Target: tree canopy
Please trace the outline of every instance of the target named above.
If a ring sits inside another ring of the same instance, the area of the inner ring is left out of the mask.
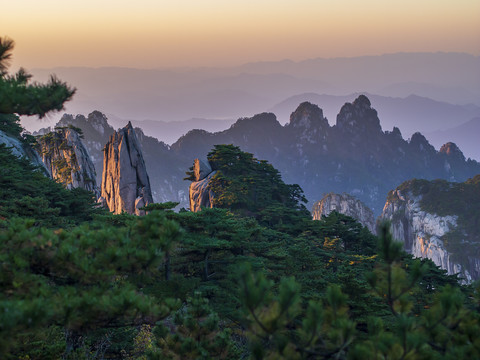
[[[27,72],[24,68],[20,68],[15,74],[9,74],[7,70],[10,64],[13,49],[15,44],[13,40],[7,37],[0,37],[0,129],[6,129],[19,134],[21,130],[18,125],[18,115],[37,115],[43,118],[49,111],[58,111],[62,110],[65,102],[71,99],[76,90],[60,80],[53,74],[47,83],[43,84],[36,82],[32,82],[32,75]]]
[[[44,176],[24,159],[17,159],[3,144],[0,148],[0,358],[7,359],[379,359],[480,359],[479,291],[472,286],[463,286],[430,261],[414,259],[390,236],[388,223],[383,225],[378,237],[347,216],[334,212],[318,221],[313,221],[303,205],[305,200],[300,186],[285,184],[275,167],[232,145],[217,145],[209,154],[209,160],[218,173],[211,179],[217,208],[197,212],[171,211],[178,203],[170,202],[146,206],[143,218],[125,214],[113,215],[95,207],[92,195],[79,189],[67,190]],[[29,77],[22,71],[12,76],[5,74],[13,42],[4,38],[0,40],[0,114],[44,114],[59,107],[74,92],[63,84],[49,85],[28,84]],[[47,94],[59,85],[63,95],[54,101]]]

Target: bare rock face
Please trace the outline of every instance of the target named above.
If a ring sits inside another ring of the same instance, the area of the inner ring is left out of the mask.
[[[215,195],[211,189],[210,184],[211,178],[216,174],[216,170],[211,169],[215,167],[209,162],[198,159],[194,159],[192,182],[189,187],[189,197],[190,209],[192,212],[196,212],[200,211],[202,207],[212,208]]]
[[[19,158],[27,158],[32,164],[40,167],[45,175],[50,176],[41,158],[38,153],[29,146],[22,142],[18,139],[0,130],[0,144],[4,144],[12,153],[14,155]]]
[[[463,283],[469,283],[480,278],[480,259],[474,254],[461,254],[460,249],[456,252],[449,252],[444,241],[446,235],[458,229],[458,216],[454,215],[441,216],[423,210],[421,206],[422,195],[415,196],[412,191],[398,188],[389,193],[387,200],[379,221],[387,220],[391,222],[391,231],[394,239],[403,242],[405,251],[418,258],[429,258],[438,266],[447,271],[448,275],[459,274]],[[461,241],[466,244],[470,242],[468,236]]]
[[[189,189],[190,209],[192,212],[196,212],[200,211],[202,207],[212,208],[213,204],[214,194],[210,188],[209,183],[211,179],[216,173],[216,171],[213,171],[204,178],[200,180],[191,183]]]
[[[153,202],[151,191],[150,183],[142,153],[141,148],[130,121],[127,126],[110,136],[110,138],[104,149],[104,160],[101,189],[101,197],[99,202],[105,203],[110,211],[116,214],[122,213],[124,211],[130,214],[144,215],[144,212],[138,209]]]
[[[195,181],[199,181],[202,180],[208,176],[212,171],[212,169],[209,163],[204,161],[197,158],[197,159],[194,160],[194,167],[193,169],[194,173]]]
[[[309,143],[314,144],[325,140],[329,127],[328,120],[324,117],[323,112],[317,105],[306,102],[302,102],[290,116],[290,121],[286,126],[286,128],[290,129],[295,133],[296,137],[300,138],[300,143]]]
[[[365,133],[367,132],[372,133],[381,133],[382,130],[380,125],[380,121],[376,110],[371,107],[370,100],[365,95],[361,95],[352,103],[347,103],[341,108],[340,112],[337,116],[336,127],[342,131],[348,133],[358,133],[356,132]]]
[[[96,174],[95,169],[88,152],[83,143],[78,129],[71,127],[61,127],[52,132],[45,134],[37,139],[38,144],[37,149],[50,176],[64,185],[67,189],[78,188],[82,188],[94,192],[98,199],[100,193],[96,183]]]
[[[351,217],[355,219],[364,226],[366,227],[374,234],[376,233],[375,228],[375,218],[372,210],[370,209],[359,200],[352,196],[346,193],[342,194],[329,193],[322,198],[322,200],[316,202],[313,206],[312,212],[313,220],[320,220],[322,216],[326,216],[333,211],[336,211],[340,213]]]

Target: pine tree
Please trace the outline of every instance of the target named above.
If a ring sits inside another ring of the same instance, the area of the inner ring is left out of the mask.
[[[71,99],[75,92],[75,89],[71,88],[65,83],[59,80],[53,75],[46,84],[30,83],[32,76],[25,69],[21,68],[14,75],[9,75],[7,71],[14,46],[14,41],[6,37],[0,38],[0,114],[37,115],[42,118],[49,112],[62,110],[65,102]]]

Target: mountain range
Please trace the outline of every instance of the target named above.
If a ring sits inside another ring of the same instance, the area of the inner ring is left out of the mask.
[[[440,178],[452,181],[464,181],[480,172],[480,163],[466,158],[454,143],[446,143],[438,152],[421,133],[414,133],[409,140],[404,140],[399,129],[394,127],[392,131],[383,131],[378,114],[365,95],[360,95],[351,103],[345,103],[337,116],[336,124],[331,126],[318,106],[308,102],[301,103],[292,114],[288,123],[282,126],[273,113],[261,113],[249,118],[240,118],[228,130],[212,133],[202,130],[192,130],[169,146],[143,133],[140,129],[136,129],[150,179],[154,201],[178,201],[185,207],[188,203],[188,184],[181,180],[195,158],[205,159],[215,144],[233,144],[261,159],[266,159],[280,171],[285,182],[300,184],[311,206],[313,202],[322,198],[325,193],[331,192],[352,194],[360,199],[378,215],[382,209],[387,193],[404,181],[413,178],[433,179]],[[93,112],[88,117],[65,115],[59,125],[63,126],[71,124],[83,130],[85,141],[97,169],[97,179],[101,173],[102,149],[114,129],[109,125],[105,116],[99,112]]]
[[[237,118],[265,112],[274,112],[280,124],[286,124],[293,109],[300,103],[305,101],[320,104],[330,124],[334,125],[338,110],[346,102],[351,102],[360,94],[367,94],[377,108],[384,129],[399,128],[404,137],[408,138],[417,131],[424,133],[430,141],[428,134],[461,126],[480,115],[480,57],[458,53],[400,53],[384,55],[348,58],[314,59],[297,62],[287,61],[250,63],[240,66],[224,68],[178,68],[156,69],[106,68],[72,68],[32,69],[35,80],[44,81],[52,73],[69,83],[76,85],[77,92],[73,100],[66,104],[66,113],[88,115],[96,109],[107,115],[114,127],[122,127],[129,121],[143,129],[145,133],[171,145],[190,129],[202,129],[213,132],[227,129]],[[22,124],[28,131],[36,131],[41,127],[52,126],[61,118],[61,114],[52,114],[48,120],[38,121],[28,118],[22,119]],[[480,160],[480,149],[469,141],[460,138],[453,140],[464,150],[465,156]]]

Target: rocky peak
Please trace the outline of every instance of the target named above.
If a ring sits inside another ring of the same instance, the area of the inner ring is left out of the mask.
[[[441,154],[445,154],[448,158],[457,160],[462,162],[465,161],[465,157],[462,152],[455,143],[451,142],[449,142],[441,146],[439,151]]]
[[[73,115],[65,113],[61,118],[55,127],[68,126],[68,125],[73,123],[74,119],[75,119]],[[78,115],[75,117],[79,118],[79,117],[84,119],[86,118],[82,115]]]
[[[320,128],[325,129],[329,127],[327,119],[323,115],[323,110],[316,105],[309,102],[302,102],[297,108],[290,116],[290,121],[288,124],[289,127],[296,128],[308,129],[313,128]]]
[[[379,118],[376,110],[371,107],[370,100],[365,95],[361,95],[352,103],[347,103],[341,108],[340,112],[337,116],[337,120],[336,125],[338,129],[344,132],[356,133],[361,132],[380,132],[382,131]]]
[[[115,132],[111,135],[109,140],[104,149],[104,160],[101,189],[101,197],[100,201],[104,203],[112,213],[118,214],[124,211],[130,214],[142,215],[145,213],[139,209],[153,202],[150,183],[142,153],[141,148],[131,123],[129,122],[126,127]]]
[[[257,114],[250,118],[240,118],[232,125],[230,129],[237,131],[250,131],[253,129],[267,129],[271,128],[282,127],[281,126],[277,119],[275,114],[269,113],[264,112],[264,113]]]
[[[107,118],[104,114],[99,111],[96,110],[89,114],[87,120],[96,131],[103,135],[107,129],[111,128],[111,127],[108,123]]]
[[[395,126],[396,127],[393,127],[391,134],[393,136],[400,139],[403,139],[401,132],[399,128]]]
[[[425,136],[418,132],[417,132],[412,135],[412,136],[409,142],[410,147],[415,151],[417,151],[420,153],[436,153],[436,152],[435,148],[431,145],[425,137]]]
[[[70,114],[64,114],[60,120],[55,127],[65,127],[71,125],[82,128],[85,133],[89,135],[88,137],[98,139],[109,135],[113,132],[113,128],[108,123],[107,117],[99,111],[94,111],[86,117],[80,114],[74,116]]]
[[[314,143],[322,134],[324,139],[329,128],[328,120],[323,115],[323,110],[316,105],[309,102],[302,102],[290,116],[290,121],[286,126],[287,129],[291,129],[297,133],[299,133],[300,141]]]
[[[96,184],[96,175],[95,168],[92,162],[89,154],[81,139],[82,137],[80,130],[70,125],[69,127],[58,127],[53,131],[37,138],[37,150],[50,176],[64,185],[67,189],[76,188],[82,188],[94,192],[97,197],[99,196],[99,191]]]
[[[322,216],[326,216],[333,211],[349,216],[355,219],[365,227],[366,227],[374,234],[376,234],[374,212],[361,202],[361,201],[350,195],[345,193],[341,194],[329,193],[323,197],[320,201],[315,202],[312,209],[313,220],[321,220]]]

